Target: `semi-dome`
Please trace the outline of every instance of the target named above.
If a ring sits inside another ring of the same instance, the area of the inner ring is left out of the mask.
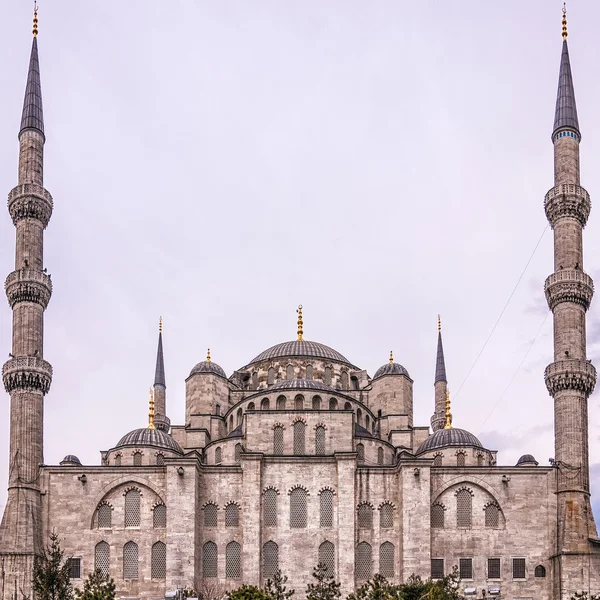
[[[78,457],[74,455],[66,455],[63,459],[59,464],[62,466],[81,466],[81,463]]]
[[[400,364],[395,362],[393,363],[388,363],[380,367],[375,373],[373,380],[383,376],[392,375],[402,375],[410,378],[408,371]]]
[[[539,464],[536,460],[533,455],[529,454],[525,454],[519,458],[516,464],[516,466],[536,466]]]
[[[305,340],[296,340],[278,344],[264,351],[255,357],[248,365],[260,362],[285,357],[308,357],[340,362],[355,368],[345,357],[335,350],[321,343]]]
[[[200,362],[194,366],[190,373],[190,376],[199,373],[210,373],[218,375],[226,379],[227,377],[224,370],[216,362],[210,361],[205,360],[205,361]]]
[[[141,428],[132,431],[123,436],[116,446],[118,448],[128,446],[148,446],[165,449],[181,454],[184,452],[176,441],[169,434],[157,429]]]
[[[444,447],[461,446],[471,446],[483,448],[483,446],[476,436],[465,430],[457,428],[452,428],[448,429],[441,429],[435,432],[420,445],[416,454],[421,454],[425,452]]]

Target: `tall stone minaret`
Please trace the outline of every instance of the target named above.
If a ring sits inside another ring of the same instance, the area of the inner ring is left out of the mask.
[[[554,401],[555,435],[555,462],[557,469],[558,532],[555,572],[559,580],[561,598],[569,598],[575,591],[589,590],[589,555],[591,548],[589,538],[596,538],[597,534],[590,504],[588,438],[588,398],[595,386],[596,370],[586,358],[586,312],[593,296],[593,281],[583,270],[582,232],[590,212],[590,200],[587,191],[580,186],[579,146],[581,140],[567,42],[566,14],[563,9],[563,40],[554,126],[552,136],[554,147],[554,185],[545,196],[545,213],[554,232],[554,273],[545,281],[545,294],[554,319],[554,361],[545,370],[546,386]]]
[[[3,599],[21,597],[21,592],[29,593],[33,557],[40,554],[43,546],[41,517],[40,468],[43,462],[43,417],[44,397],[51,385],[52,367],[43,357],[43,328],[44,312],[49,302],[52,290],[50,276],[46,274],[43,263],[43,232],[48,224],[53,208],[52,197],[43,186],[43,151],[45,142],[37,38],[37,8],[34,15],[33,38],[21,124],[18,138],[20,147],[18,170],[18,185],[8,194],[8,209],[16,230],[15,270],[9,274],[5,285],[8,301],[13,311],[12,351],[2,370],[3,383],[10,396],[10,426],[8,499],[0,527],[0,558],[3,564],[0,574],[0,588],[3,592]]]
[[[435,400],[435,409],[430,421],[433,432],[444,428],[446,420],[445,416],[446,412],[447,380],[441,332],[441,321],[438,314],[438,337],[435,376],[434,382]]]
[[[156,364],[154,386],[154,395],[155,409],[156,413],[154,419],[154,424],[157,429],[168,433],[170,426],[170,420],[166,415],[166,386],[162,339],[162,316],[159,322],[159,333]]]

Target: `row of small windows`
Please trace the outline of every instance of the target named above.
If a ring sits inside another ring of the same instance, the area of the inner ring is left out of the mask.
[[[466,489],[462,489],[457,492],[456,497],[456,527],[468,529],[472,527],[472,495],[470,491]],[[498,505],[494,503],[490,503],[484,507],[485,522],[485,526],[491,528],[496,528],[500,527],[500,509]],[[446,508],[441,503],[434,503],[431,508],[431,528],[443,528],[446,526],[445,519],[445,512]]]
[[[140,490],[133,489],[126,491],[124,503],[124,527],[139,527],[141,522],[140,506],[141,498]],[[105,502],[98,506],[97,513],[97,520],[98,528],[113,528],[112,517],[112,506]],[[165,528],[167,523],[166,505],[162,504],[157,504],[153,509],[153,528]]]
[[[356,546],[355,561],[355,578],[360,581],[371,579],[374,573],[373,566],[372,546],[366,542],[361,542]],[[379,546],[379,566],[378,573],[389,579],[395,577],[395,546],[390,542],[385,542]]]
[[[139,549],[137,543],[130,541],[123,546],[122,557],[122,573],[123,579],[138,579],[139,575]],[[164,579],[166,576],[166,545],[160,541],[153,544],[151,548],[151,579]],[[95,547],[95,561],[94,568],[99,569],[105,575],[109,575],[110,563],[110,545],[105,541],[101,541]]]
[[[314,379],[314,369],[312,365],[307,365],[303,374],[300,366],[297,372],[293,364],[287,364],[285,372],[287,381],[296,378]],[[340,374],[340,388],[344,390],[349,390],[349,381],[351,381],[353,390],[359,390],[359,381],[355,376],[349,377],[348,372],[344,370]],[[333,371],[331,367],[325,367],[323,374],[323,381],[326,386],[331,386]],[[275,382],[276,371],[274,367],[269,367],[267,375],[267,384],[272,386]],[[252,383],[255,390],[258,386],[258,372],[252,373]]]
[[[141,451],[135,451],[133,454],[133,466],[142,466],[142,461],[143,455]],[[164,466],[165,462],[165,456],[161,453],[156,454],[155,463],[156,466]],[[115,455],[113,465],[118,467],[122,466],[122,455],[119,453]]]
[[[527,578],[526,562],[526,558],[512,558],[512,579],[522,580]],[[473,562],[473,558],[459,558],[459,574],[461,579],[469,580],[474,578]],[[501,566],[501,558],[487,558],[487,579],[502,579]],[[431,579],[442,579],[445,575],[444,559],[436,558],[431,560]],[[534,577],[539,578],[546,578],[546,568],[542,565],[537,565],[534,570]]]
[[[464,467],[466,464],[466,453],[462,451],[458,451],[456,454],[456,466],[460,467]],[[433,467],[439,467],[443,466],[443,455],[441,453],[434,455]],[[481,453],[477,455],[477,466],[484,466],[485,456]]]
[[[562,131],[557,134],[554,139],[556,140],[560,138],[567,137],[571,137],[575,139],[579,139],[576,133],[572,131]]]
[[[218,506],[212,503],[208,503],[203,507],[204,519],[204,527],[218,527]],[[225,527],[239,527],[239,507],[235,503],[231,503],[225,506]]]
[[[242,443],[237,443],[234,448],[234,463],[237,464],[241,463]],[[215,464],[218,465],[222,463],[222,450],[220,446],[215,449]]]
[[[232,541],[227,544],[225,549],[226,571],[226,579],[240,579],[242,574],[241,565],[241,547],[238,542]],[[214,542],[210,541],[204,544],[202,561],[203,569],[203,576],[207,578],[213,578],[218,576],[218,553],[217,546]]]

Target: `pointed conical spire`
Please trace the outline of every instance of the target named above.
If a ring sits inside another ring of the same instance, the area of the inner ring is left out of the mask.
[[[37,37],[37,6],[34,10],[33,39],[29,67],[25,96],[24,100],[21,124],[19,134],[27,129],[34,129],[44,134],[43,112],[39,62],[38,56]]]
[[[165,374],[163,353],[162,334],[162,316],[159,321],[159,333],[157,355],[154,385],[161,385],[166,387]]]
[[[445,364],[441,332],[441,320],[438,314],[438,337],[437,352],[436,365],[435,378],[434,383],[441,382],[447,382]]]

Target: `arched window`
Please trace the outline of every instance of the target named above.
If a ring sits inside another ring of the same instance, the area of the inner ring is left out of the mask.
[[[358,508],[358,527],[362,529],[372,529],[373,525],[373,510],[370,505],[366,503],[361,503]]]
[[[273,428],[273,440],[274,448],[273,453],[276,455],[281,455],[284,453],[284,449],[283,426],[278,425]]]
[[[321,426],[318,426],[315,431],[315,453],[318,455],[325,455],[325,427]]]
[[[320,528],[328,528],[333,527],[333,491],[326,489],[321,492],[320,497]]]
[[[463,452],[458,452],[456,456],[457,456],[457,466],[460,467],[464,467],[466,462],[465,453]]]
[[[213,578],[217,577],[217,547],[215,543],[209,541],[204,544],[203,549],[203,577],[208,578]]]
[[[324,383],[329,386],[331,385],[332,373],[331,367],[325,367],[324,374]]]
[[[268,398],[264,398],[261,402],[261,410],[269,410],[270,408],[270,403]]]
[[[286,408],[286,400],[285,396],[279,396],[277,399],[277,405],[276,403],[277,410],[285,410]]]
[[[226,579],[237,579],[241,578],[241,547],[239,543],[232,541],[226,545]]]
[[[231,414],[229,418],[229,430],[230,432],[233,431],[234,425],[233,418],[233,414]]]
[[[388,503],[384,503],[380,508],[380,528],[394,528],[394,507]]]
[[[303,396],[299,395],[295,397],[294,406],[295,410],[302,410],[304,407],[304,400]]]
[[[355,573],[357,580],[362,580],[360,581],[369,580],[372,576],[372,548],[367,542],[362,542],[357,545],[356,552],[356,556]]]
[[[378,449],[377,456],[378,465],[383,465],[384,463],[384,452],[383,448],[379,447]]]
[[[98,528],[112,528],[112,509],[110,505],[106,504],[103,504],[98,507]]]
[[[140,491],[136,489],[131,489],[125,493],[125,527],[140,527]]]
[[[537,577],[543,578],[546,577],[546,570],[544,566],[543,565],[539,565],[537,566],[536,566],[534,571],[534,575],[537,579]]]
[[[493,504],[489,504],[489,505],[485,507],[485,526],[492,528],[499,528],[499,509],[497,505]]]
[[[321,398],[318,396],[314,396],[312,400],[312,406],[313,410],[320,410],[321,408]]]
[[[251,411],[255,410],[255,404],[254,402],[250,402],[247,407],[248,412],[249,411]]]
[[[204,514],[204,527],[217,527],[218,522],[217,513],[218,508],[215,504],[211,503],[205,505],[203,510]]]
[[[162,453],[158,453],[156,456],[156,465],[159,466],[164,466],[165,462],[164,461],[165,458],[163,454]]]
[[[357,423],[360,425],[362,425],[362,413],[361,409],[357,409]]]
[[[155,506],[153,512],[153,528],[166,528],[167,522],[167,518],[166,507],[164,504],[160,504]]]
[[[335,549],[334,544],[328,541],[324,541],[319,547],[318,552],[318,563],[325,565],[326,571],[327,576],[335,576]]]
[[[368,414],[366,415],[365,416],[365,427],[368,431],[370,427],[370,418]]]
[[[356,376],[352,376],[351,378],[352,388],[354,390],[359,390],[359,382],[357,377]]]
[[[235,503],[231,503],[226,506],[225,511],[225,527],[239,527],[239,512],[238,507]]]
[[[477,466],[484,466],[484,458],[483,454],[478,454],[477,457]]]
[[[393,544],[389,542],[385,542],[380,546],[379,567],[379,573],[386,578],[391,579],[395,577],[395,549]]]
[[[123,547],[123,579],[138,579],[138,561],[139,557],[137,544],[129,540]]]
[[[100,541],[95,547],[95,554],[94,569],[100,569],[103,575],[107,576],[109,572],[110,562],[110,547],[108,543],[104,541]]]
[[[114,466],[116,466],[120,467],[121,465],[122,456],[119,454],[118,453],[115,457],[114,462]]]
[[[265,490],[263,500],[263,522],[265,526],[272,527],[277,527],[277,510],[278,498],[277,491],[274,489],[270,488]]]
[[[163,542],[159,541],[152,545],[151,554],[151,579],[162,579],[166,578],[166,546]]]
[[[221,447],[217,447],[215,450],[215,463],[216,465],[221,464],[222,460],[222,452]]]
[[[348,375],[347,371],[342,371],[341,374],[340,378],[341,388],[344,390],[348,390]]]
[[[289,380],[294,378],[294,369],[293,365],[289,364],[286,369],[286,379],[288,379]]]
[[[431,528],[444,528],[445,522],[445,511],[443,506],[439,504],[433,504],[431,508]]]
[[[220,416],[221,412],[221,406],[218,404],[216,404],[215,407],[215,414],[219,416]]]
[[[472,522],[472,497],[470,492],[467,489],[463,489],[458,491],[456,495],[457,507],[457,528],[471,528]]]
[[[235,446],[234,451],[234,462],[238,465],[241,461],[242,444],[238,442]]]
[[[311,365],[307,365],[306,370],[306,379],[313,379],[313,366]]]
[[[295,421],[293,428],[293,444],[294,454],[305,454],[305,423],[301,421]]]
[[[279,569],[278,558],[278,545],[272,541],[268,541],[263,545],[262,552],[262,574],[264,579],[272,578],[277,570]]]
[[[240,407],[237,412],[236,419],[236,425],[239,426],[242,422],[243,411]]]
[[[442,465],[442,456],[441,454],[437,454],[434,458],[433,465],[435,467],[441,467]]]
[[[273,385],[275,380],[275,369],[272,367],[271,366],[268,370],[268,385]]]
[[[360,463],[364,463],[365,457],[365,451],[364,446],[362,443],[358,443],[356,447],[357,455],[357,461]]]
[[[301,488],[296,488],[291,491],[290,498],[290,528],[307,528],[307,494],[305,490]]]
[[[253,372],[252,375],[252,389],[256,390],[258,387],[258,374],[257,372]]]
[[[142,464],[142,453],[137,451],[133,453],[133,465],[136,466],[141,466]]]
[[[338,403],[336,398],[330,398],[329,403],[329,410],[337,410],[338,406]]]

